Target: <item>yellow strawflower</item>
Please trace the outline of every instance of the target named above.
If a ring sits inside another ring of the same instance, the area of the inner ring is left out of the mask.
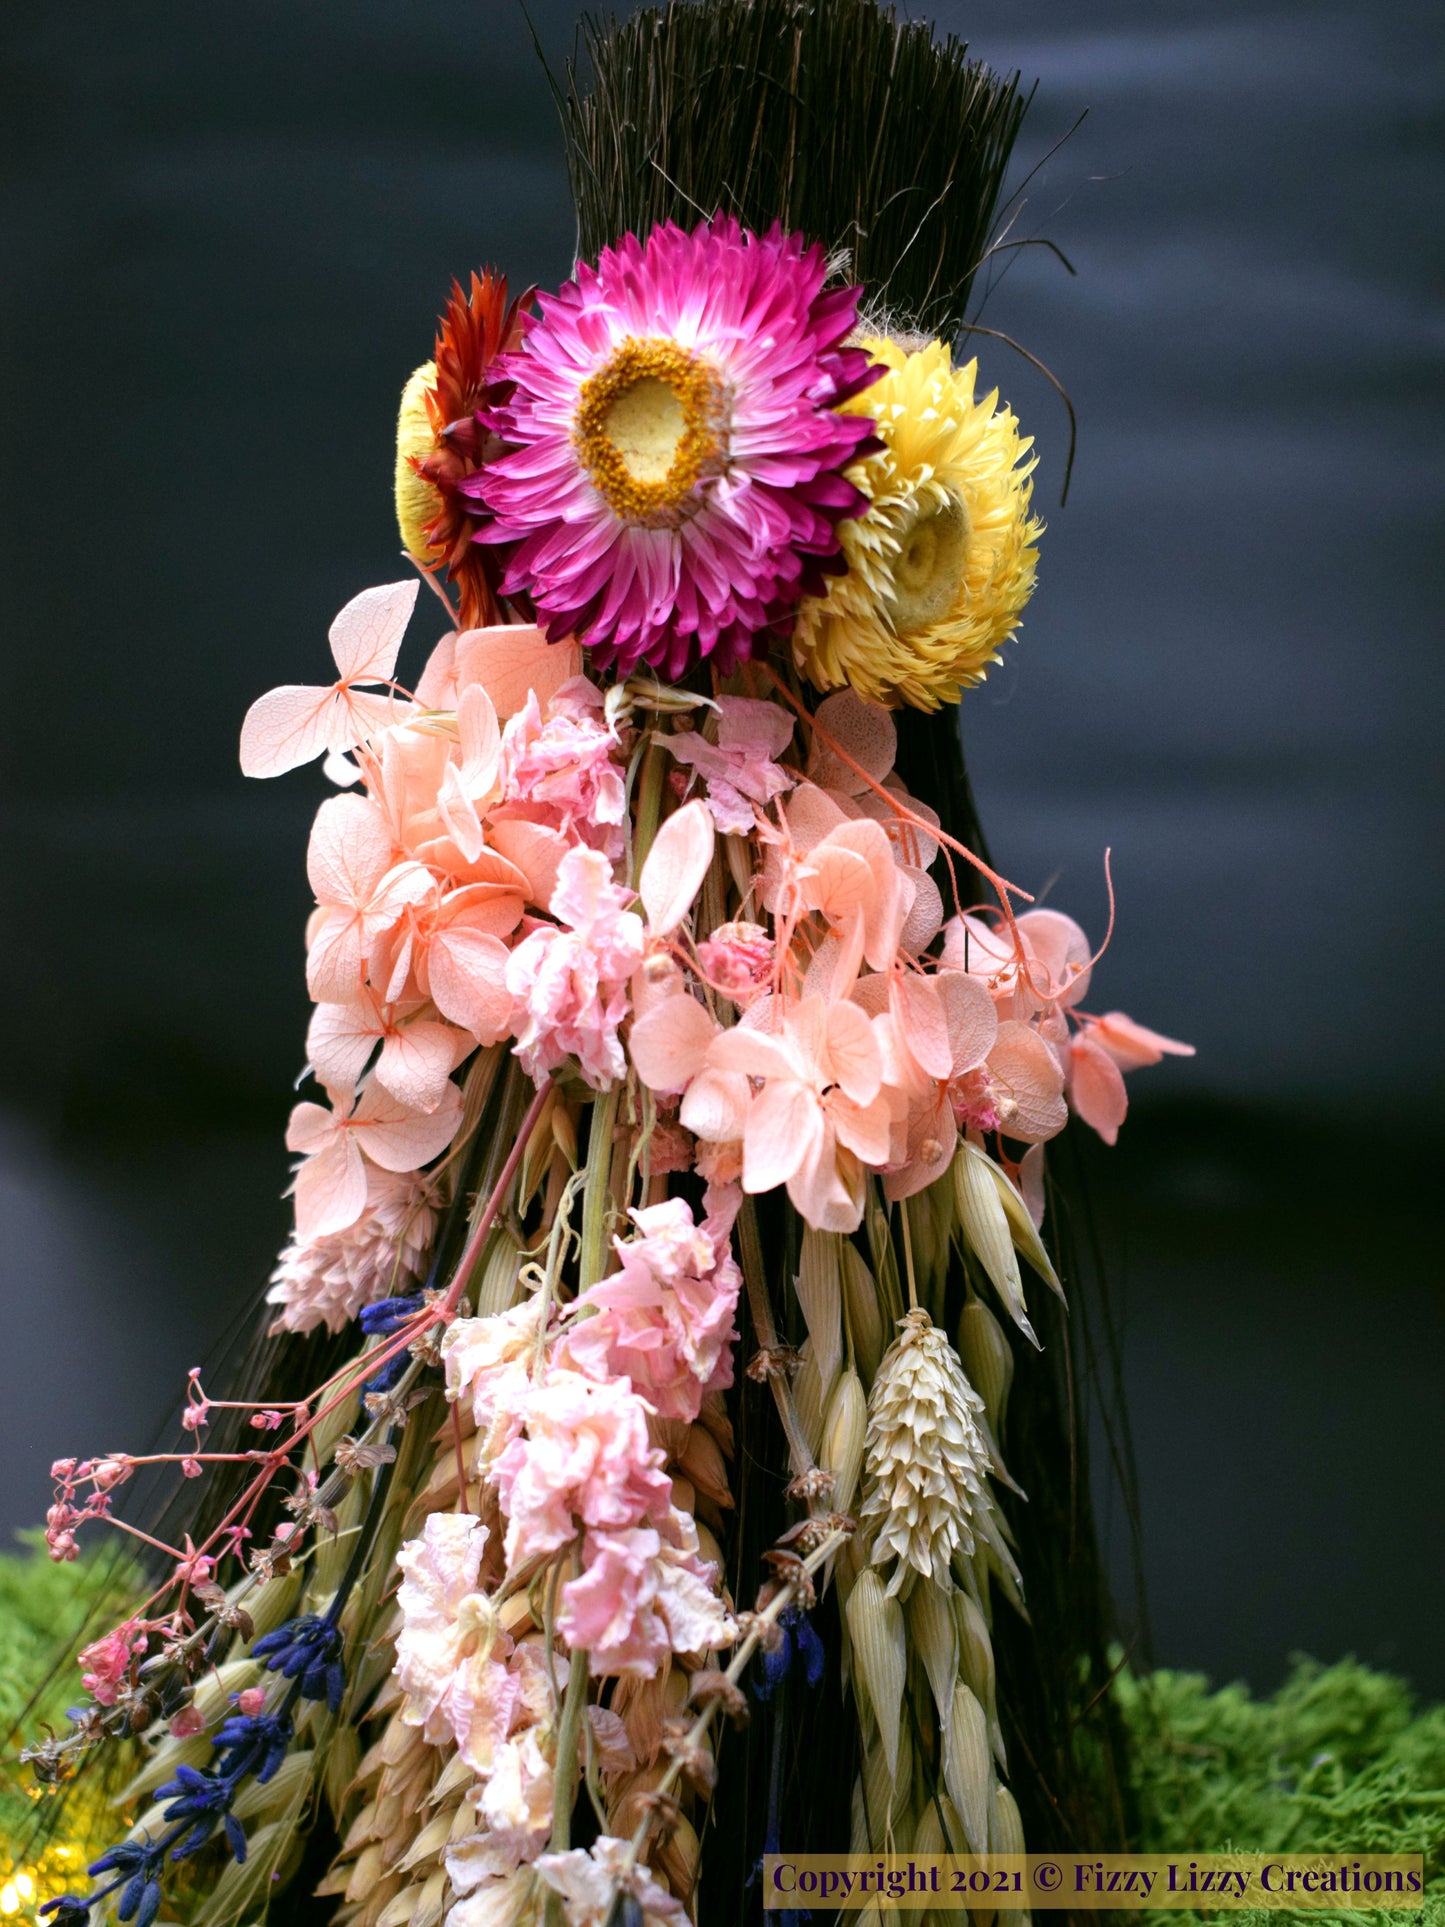
[[[838,525],[848,571],[832,579],[826,594],[803,602],[792,641],[797,666],[820,691],[848,685],[867,701],[930,710],[958,700],[962,689],[980,681],[1016,628],[1034,583],[1037,541],[1044,524],[1030,517],[1032,439],[1020,437],[1016,418],[994,391],[975,401],[976,359],[955,370],[949,347],[937,340],[913,352],[886,338],[869,338],[864,346],[888,371],[845,406],[849,411],[874,416],[883,448],[846,471],[871,501],[864,516]]]

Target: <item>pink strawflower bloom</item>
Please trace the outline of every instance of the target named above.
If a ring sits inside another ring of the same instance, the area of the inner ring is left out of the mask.
[[[122,1686],[127,1680],[133,1657],[145,1651],[146,1639],[135,1620],[128,1620],[80,1651],[77,1661],[82,1670],[82,1684],[98,1704],[109,1707],[116,1703]]]
[[[579,845],[562,858],[550,909],[565,929],[547,925],[533,931],[510,953],[505,979],[517,1005],[514,1013],[515,1053],[536,1081],[574,1057],[585,1080],[598,1090],[623,1078],[625,1064],[617,1032],[628,1012],[627,983],[643,956],[644,938],[642,920],[626,907],[632,893],[613,884],[609,862],[601,853]]]
[[[825,251],[776,227],[760,238],[722,215],[687,233],[669,223],[641,240],[628,234],[552,296],[541,295],[521,346],[498,366],[515,391],[490,423],[513,448],[471,482],[497,518],[484,539],[516,543],[503,593],[530,593],[552,639],[576,634],[602,664],[626,676],[642,661],[672,680],[702,658],[730,667],[751,654],[760,635],[783,632],[803,595],[817,589],[841,553],[835,523],[865,506],[841,471],[871,444],[872,421],[836,410],[875,375],[864,351],[842,346],[855,321],[858,289],[828,289]]]
[[[619,740],[615,727],[604,718],[602,693],[587,679],[578,676],[559,689],[548,704],[545,720],[535,695],[529,693],[525,706],[508,722],[502,736],[500,764],[501,799],[494,814],[498,823],[517,817],[556,831],[568,842],[583,842],[615,860],[625,851],[625,772],[619,758]]]
[[[662,1470],[663,1454],[649,1443],[646,1405],[625,1383],[593,1381],[576,1372],[559,1368],[517,1403],[523,1429],[497,1459],[492,1475],[508,1522],[505,1550],[509,1571],[551,1552],[575,1536],[579,1526],[621,1530],[667,1514],[672,1486]]]
[[[564,1586],[557,1628],[573,1650],[586,1648],[594,1676],[628,1673],[645,1678],[654,1677],[672,1654],[701,1653],[730,1641],[733,1628],[716,1591],[717,1569],[700,1558],[696,1527],[690,1516],[673,1508],[659,1526],[588,1534],[584,1544],[584,1573]]]
[[[360,1217],[347,1229],[306,1242],[293,1239],[281,1253],[266,1301],[280,1307],[271,1331],[308,1332],[323,1324],[332,1334],[341,1330],[367,1304],[384,1297],[404,1294],[423,1270],[436,1225],[435,1195],[425,1176],[416,1172],[394,1173],[366,1163],[366,1205]],[[198,1408],[188,1405],[183,1422]]]
[[[696,1420],[706,1391],[726,1389],[733,1381],[730,1348],[737,1338],[734,1317],[742,1280],[729,1246],[730,1217],[695,1225],[690,1205],[680,1198],[630,1211],[639,1236],[613,1241],[622,1268],[577,1298],[576,1313],[557,1352],[558,1361],[599,1379],[625,1377],[661,1417]]]
[[[754,827],[755,810],[792,786],[797,779],[795,773],[781,767],[775,760],[791,741],[794,718],[774,702],[725,695],[718,698],[717,742],[713,743],[700,731],[673,732],[662,740],[677,761],[692,767],[703,780],[707,803],[719,832],[749,835]]]

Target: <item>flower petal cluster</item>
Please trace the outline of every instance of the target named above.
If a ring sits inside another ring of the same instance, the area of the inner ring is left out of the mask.
[[[621,1269],[580,1295],[556,1352],[559,1361],[595,1378],[625,1378],[660,1417],[695,1421],[706,1394],[732,1384],[731,1347],[738,1338],[734,1318],[742,1281],[730,1248],[730,1230],[739,1197],[713,1200],[720,1208],[698,1226],[686,1200],[674,1199],[630,1211],[638,1236],[613,1239]]]
[[[980,680],[1016,629],[1034,584],[1037,542],[1043,524],[1030,516],[1032,462],[1012,411],[998,405],[997,391],[976,399],[977,361],[955,370],[948,346],[938,340],[911,351],[888,339],[869,339],[864,346],[886,371],[866,395],[847,405],[873,416],[880,446],[848,471],[870,500],[866,514],[839,527],[847,568],[801,606],[792,639],[796,665],[820,690],[849,687],[870,701],[934,711]]]
[[[759,237],[720,215],[687,233],[671,224],[618,241],[525,319],[523,345],[499,365],[513,395],[487,419],[511,448],[468,482],[496,517],[483,539],[516,543],[503,586],[506,594],[528,594],[552,636],[577,635],[600,665],[626,675],[641,662],[671,680],[702,659],[730,668],[788,625],[800,601],[838,561],[840,520],[861,510],[864,498],[841,471],[870,441],[870,423],[840,408],[873,377],[868,355],[844,344],[855,318],[858,289],[828,288],[825,251],[777,228]]]
[[[505,1550],[509,1570],[550,1553],[574,1537],[579,1527],[621,1529],[665,1516],[670,1506],[671,1484],[662,1471],[662,1453],[649,1443],[646,1406],[625,1381],[596,1381],[573,1371],[555,1368],[517,1402],[520,1431],[498,1458],[491,1472],[508,1521]]]
[[[633,1864],[629,1842],[604,1835],[595,1840],[590,1849],[543,1855],[537,1862],[537,1872],[551,1889],[562,1896],[568,1927],[607,1927],[616,1915],[618,1892],[627,1896],[642,1927],[685,1927],[688,1917],[680,1902],[659,1885],[643,1865]]]
[[[509,1039],[538,1080],[575,1055],[584,1077],[602,1087],[626,1070],[617,1030],[629,1012],[628,983],[642,957],[643,927],[613,872],[626,847],[625,740],[599,689],[578,674],[575,647],[548,644],[536,629],[513,625],[443,637],[411,699],[391,679],[416,592],[415,582],[366,592],[341,611],[331,634],[340,679],[335,686],[275,691],[252,707],[243,737],[243,766],[270,775],[327,751],[328,773],[350,790],[321,804],[313,827],[307,865],[317,904],[307,929],[307,983],[317,1007],[307,1036],[310,1067],[329,1102],[303,1101],[292,1114],[286,1142],[302,1158],[295,1175],[296,1232],[271,1281],[280,1329],[338,1328],[371,1299],[393,1294],[417,1276],[434,1228],[434,1193],[422,1171],[452,1143],[463,1114],[455,1073],[476,1048]],[[388,686],[387,695],[356,691],[367,680]]]
[[[733,1624],[717,1595],[717,1568],[700,1557],[696,1525],[690,1516],[673,1506],[656,1525],[587,1534],[583,1546],[583,1574],[563,1586],[558,1628],[571,1647],[587,1651],[594,1676],[628,1674],[653,1679],[672,1654],[702,1654],[732,1640]]]
[[[628,983],[643,956],[643,920],[626,907],[632,894],[611,882],[611,865],[599,851],[574,846],[561,861],[549,908],[559,923],[539,926],[512,951],[506,966],[506,985],[514,1000],[517,1056],[536,1079],[573,1057],[587,1083],[603,1089],[625,1075],[625,1062],[617,1030],[629,1011]]]
[[[724,694],[717,699],[716,741],[710,731],[675,732],[666,739],[666,746],[676,761],[693,769],[703,783],[707,804],[719,832],[747,835],[753,831],[758,809],[792,786],[796,774],[781,767],[775,759],[786,750],[793,734],[793,718],[775,702]]]

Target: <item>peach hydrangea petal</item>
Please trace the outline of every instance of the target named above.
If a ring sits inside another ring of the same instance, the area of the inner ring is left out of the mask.
[[[582,652],[573,639],[549,644],[540,630],[531,625],[499,625],[461,632],[454,642],[455,675],[459,689],[475,683],[485,688],[499,717],[506,721],[526,708],[529,697],[544,709],[565,685],[579,676],[582,665]]]
[[[1105,1143],[1113,1145],[1127,1113],[1127,1096],[1122,1073],[1112,1056],[1085,1034],[1073,1038],[1069,1052],[1069,1097],[1073,1108],[1080,1118],[1096,1130]]]
[[[1089,1034],[1114,1060],[1122,1070],[1146,1067],[1160,1062],[1165,1055],[1194,1056],[1196,1048],[1147,1028],[1120,1011],[1111,1011],[1096,1020],[1089,1026]]]
[[[362,1088],[355,1109],[344,1127],[363,1147],[368,1157],[384,1169],[400,1173],[417,1169],[439,1155],[450,1143],[460,1123],[462,1112],[462,1096],[456,1085],[447,1081],[442,1099],[431,1113],[413,1112],[381,1085],[373,1073]]]
[[[419,583],[412,581],[369,589],[351,600],[336,617],[328,634],[339,680],[328,686],[283,686],[260,698],[247,712],[241,731],[240,762],[244,775],[270,778],[296,768],[326,751],[335,756],[374,736],[411,707],[392,696],[360,693],[355,684],[390,682],[402,638],[415,604]]]
[[[1049,1046],[1025,1024],[1012,1018],[1000,1024],[995,1045],[988,1055],[986,1070],[990,1084],[999,1095],[1000,1127],[1006,1136],[1026,1142],[1041,1142],[1058,1134],[1067,1121],[1067,1107],[1063,1095],[1063,1075]]]
[[[634,1021],[628,1038],[628,1051],[641,1082],[655,1093],[682,1092],[700,1074],[707,1051],[718,1030],[717,1022],[697,999],[684,992],[662,999]]]

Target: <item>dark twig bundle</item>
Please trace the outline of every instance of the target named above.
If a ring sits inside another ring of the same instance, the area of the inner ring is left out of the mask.
[[[561,103],[579,225],[578,255],[588,259],[620,234],[670,219],[686,225],[722,209],[759,231],[776,220],[849,256],[850,271],[897,322],[948,337],[964,319],[971,281],[986,251],[1006,166],[1028,101],[1017,80],[990,73],[954,36],[936,41],[927,23],[905,21],[869,0],[733,0],[728,6],[669,0],[621,22],[585,18],[582,33],[591,79],[585,88],[572,65]]]

